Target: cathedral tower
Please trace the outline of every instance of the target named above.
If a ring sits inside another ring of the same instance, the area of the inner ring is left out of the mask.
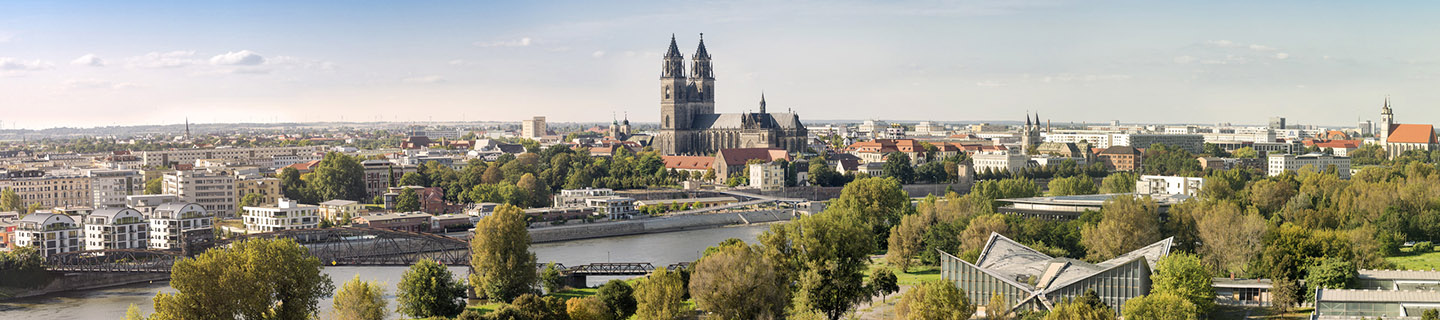
[[[1391,109],[1388,94],[1385,98],[1381,113],[1381,120],[1379,124],[1379,129],[1381,137],[1379,142],[1388,142],[1388,136],[1393,124],[1393,114]]]
[[[689,129],[691,120],[691,113],[687,104],[687,93],[685,89],[687,80],[684,71],[684,59],[679,50],[673,34],[668,51],[662,59],[661,92],[662,90],[661,101],[662,110],[661,129],[674,129],[685,130]]]
[[[703,39],[703,33],[701,33],[699,43],[697,50],[692,57],[692,69],[689,80],[696,90],[691,100],[697,102],[692,109],[692,114],[714,114],[714,81],[713,70],[711,64],[711,58],[706,49]]]

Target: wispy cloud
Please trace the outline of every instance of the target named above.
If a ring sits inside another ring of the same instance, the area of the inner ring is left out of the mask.
[[[187,51],[151,52],[144,55],[128,58],[125,66],[136,68],[177,68],[189,66],[201,63],[203,61],[195,58],[196,51],[191,50]]]
[[[517,39],[486,42],[476,42],[472,45],[479,47],[524,47],[532,45],[533,42],[531,38],[527,37]]]
[[[70,62],[71,65],[83,66],[102,67],[106,65],[105,61],[94,54],[86,54]]]
[[[592,54],[593,57],[598,58],[603,58],[606,54],[606,52],[604,51],[594,51]]]
[[[425,84],[429,84],[445,82],[447,80],[441,76],[435,75],[427,75],[429,76],[424,76],[408,77],[401,80],[402,82],[406,83]]]
[[[10,76],[11,75],[19,75],[27,73],[31,71],[43,70],[53,68],[53,64],[50,62],[42,60],[24,60],[13,58],[0,58],[0,75]]]
[[[976,86],[983,87],[991,88],[996,87],[1002,87],[1007,85],[1006,83],[1001,81],[995,80],[987,80],[976,83]]]
[[[229,52],[212,57],[209,61],[213,65],[246,66],[255,66],[263,64],[266,62],[265,58],[257,53],[247,50],[243,50],[236,52]]]
[[[76,90],[95,89],[110,89],[114,90],[139,87],[141,86],[133,83],[123,82],[118,83],[113,81],[90,78],[88,79],[72,79],[64,82],[64,86],[68,89]]]

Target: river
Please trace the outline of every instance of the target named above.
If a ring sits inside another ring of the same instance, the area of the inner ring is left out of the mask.
[[[537,244],[531,246],[540,263],[553,262],[569,265],[576,265],[597,262],[649,262],[659,266],[695,260],[704,249],[728,238],[738,238],[751,243],[769,227],[764,225],[754,225],[617,237]],[[121,318],[130,304],[136,304],[147,314],[153,312],[152,299],[157,292],[173,292],[166,281],[154,283],[94,290],[69,292],[53,295],[0,302],[0,319],[112,319]],[[393,313],[395,295],[404,267],[327,267],[322,270],[331,277],[337,287],[358,274],[362,280],[384,282],[388,287],[387,296]],[[331,300],[325,299],[320,304],[322,319],[330,319]],[[592,287],[612,278],[607,277],[590,277],[588,281]],[[466,277],[466,267],[451,267],[458,279]]]

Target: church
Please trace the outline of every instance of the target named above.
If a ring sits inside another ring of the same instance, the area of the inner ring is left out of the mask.
[[[721,149],[736,148],[778,148],[793,152],[803,151],[806,147],[808,131],[794,112],[767,112],[764,94],[760,98],[758,112],[730,113],[715,113],[714,77],[710,56],[704,46],[702,33],[697,50],[692,56],[688,75],[686,71],[686,64],[673,35],[667,52],[662,59],[662,71],[660,79],[661,99],[660,127],[652,145],[664,155],[711,155]]]
[[[1379,124],[1380,142],[1389,159],[1392,159],[1407,151],[1414,150],[1421,150],[1427,152],[1440,149],[1440,141],[1438,141],[1432,125],[1420,124],[1400,124],[1394,123],[1394,117],[1388,95],[1381,109],[1381,123]]]

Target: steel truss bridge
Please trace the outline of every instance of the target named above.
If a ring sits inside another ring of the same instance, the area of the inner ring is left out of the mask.
[[[469,265],[470,254],[468,241],[435,234],[398,231],[387,229],[338,227],[321,229],[302,229],[243,235],[234,239],[216,242],[217,247],[225,246],[234,241],[249,239],[291,239],[305,247],[326,266],[409,266],[423,259],[428,259],[452,266]],[[59,253],[46,258],[47,270],[61,272],[101,272],[168,273],[175,262],[189,257],[177,250],[108,249]],[[649,263],[593,263],[568,267],[556,264],[563,276],[583,282],[585,276],[639,276],[651,273],[656,267]],[[666,266],[671,269],[688,267],[688,263],[679,263]]]

